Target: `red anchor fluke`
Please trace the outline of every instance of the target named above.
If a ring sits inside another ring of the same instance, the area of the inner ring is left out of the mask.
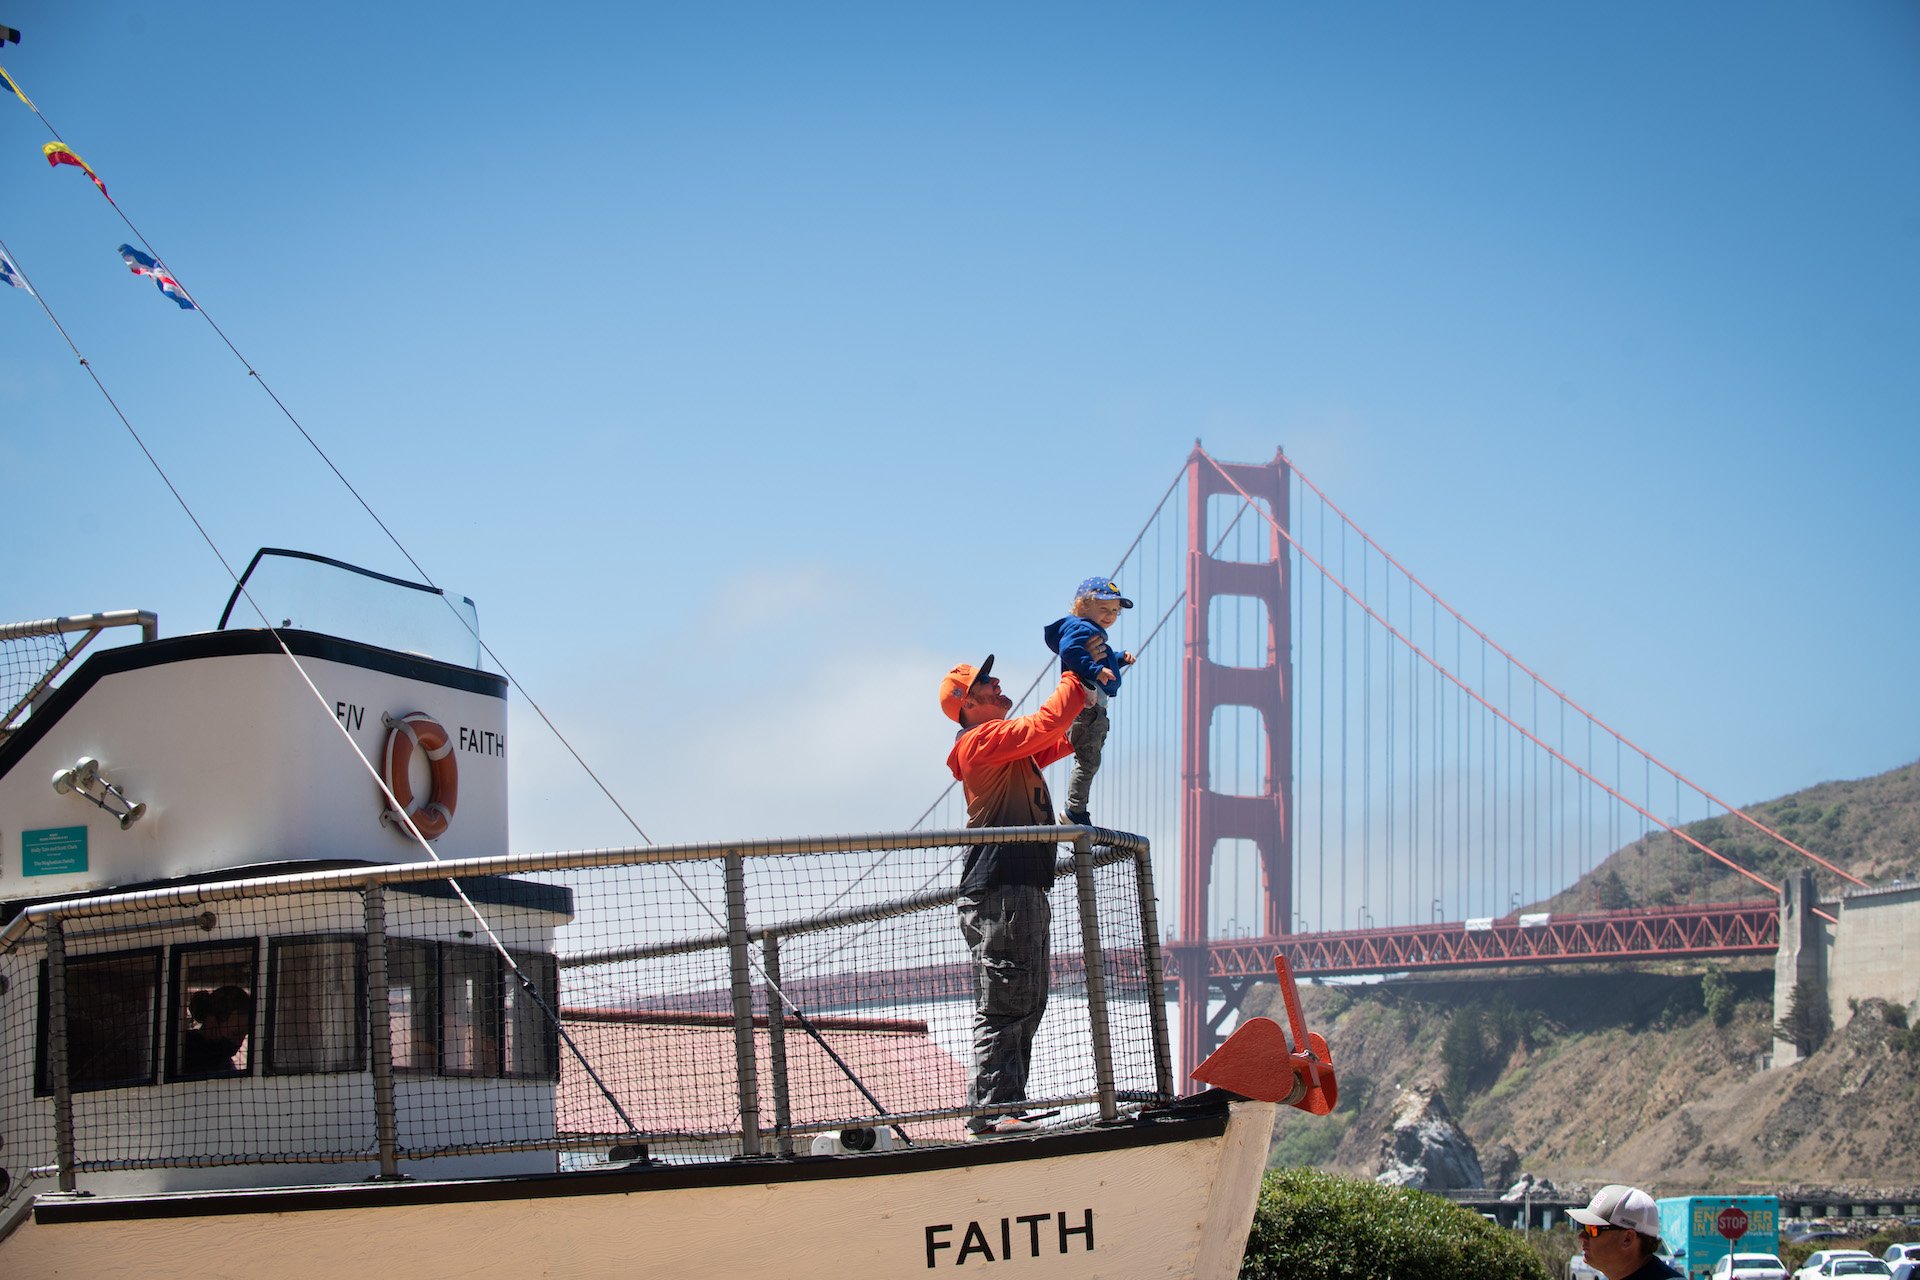
[[[1291,1027],[1293,1048],[1289,1048],[1287,1034],[1271,1018],[1259,1017],[1246,1020],[1192,1073],[1195,1080],[1257,1100],[1288,1104],[1315,1115],[1328,1115],[1338,1101],[1337,1083],[1326,1041],[1319,1034],[1306,1031],[1294,977],[1283,954],[1274,955],[1277,978]]]

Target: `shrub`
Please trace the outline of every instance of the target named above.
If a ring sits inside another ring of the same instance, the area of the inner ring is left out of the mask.
[[[1818,986],[1809,979],[1800,979],[1790,991],[1787,1014],[1775,1027],[1775,1037],[1794,1044],[1801,1055],[1808,1055],[1818,1049],[1833,1031],[1832,1021],[1826,1001]]]
[[[1455,1011],[1442,1038],[1442,1060],[1446,1070],[1446,1092],[1456,1100],[1463,1099],[1477,1084],[1489,1064],[1490,1056],[1486,1042],[1484,1017],[1478,1004],[1471,1004]]]
[[[1726,1027],[1731,1019],[1736,999],[1734,984],[1718,968],[1709,968],[1702,974],[1702,991],[1704,1007],[1716,1026]]]
[[[1543,1263],[1519,1236],[1437,1196],[1406,1188],[1392,1188],[1303,1169],[1270,1171],[1263,1184],[1241,1273],[1242,1280],[1329,1280],[1385,1276],[1400,1280],[1453,1280],[1464,1275],[1483,1280],[1553,1280]]]

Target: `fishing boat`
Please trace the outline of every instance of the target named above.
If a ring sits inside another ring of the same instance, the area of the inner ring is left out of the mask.
[[[1174,1088],[1149,848],[1137,835],[1091,827],[1004,828],[994,838],[1058,848],[1052,991],[1027,1107],[1054,1115],[1029,1134],[969,1142],[964,1128],[972,975],[952,910],[957,861],[978,832],[943,830],[531,853],[508,851],[508,682],[483,666],[473,604],[430,587],[306,553],[267,549],[244,572],[216,630],[164,637],[152,612],[75,614],[0,627],[8,680],[0,700],[0,1275],[37,1277],[183,1273],[240,1276],[907,1275],[1014,1260],[1028,1276],[1228,1277],[1238,1271],[1278,1105],[1326,1113],[1337,1093],[1326,1043],[1305,1029],[1283,966],[1290,1025],[1252,1018],[1196,1073],[1197,1093]]]

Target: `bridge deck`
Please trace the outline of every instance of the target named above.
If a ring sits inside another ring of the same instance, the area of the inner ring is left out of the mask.
[[[1301,977],[1616,960],[1630,960],[1766,954],[1778,949],[1779,907],[1771,900],[1720,904],[1638,909],[1608,912],[1524,914],[1491,919],[1207,942],[1210,978],[1232,980],[1271,976],[1273,953],[1283,952]]]

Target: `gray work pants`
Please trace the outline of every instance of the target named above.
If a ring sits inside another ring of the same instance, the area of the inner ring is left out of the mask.
[[[960,924],[972,957],[976,1002],[973,1039],[975,1077],[966,1101],[969,1106],[1024,1103],[1033,1040],[1047,1003],[1050,967],[1050,898],[1045,890],[1032,886],[1002,886],[957,901]],[[969,1117],[968,1127],[978,1133],[990,1122],[992,1116]],[[1017,1114],[1023,1107],[1011,1104],[1004,1114]]]
[[[1108,735],[1110,724],[1105,697],[1096,698],[1090,692],[1088,702],[1069,727],[1068,738],[1074,749],[1074,763],[1069,780],[1066,798],[1066,811],[1076,814],[1088,812],[1091,783],[1101,764],[1104,743]]]

